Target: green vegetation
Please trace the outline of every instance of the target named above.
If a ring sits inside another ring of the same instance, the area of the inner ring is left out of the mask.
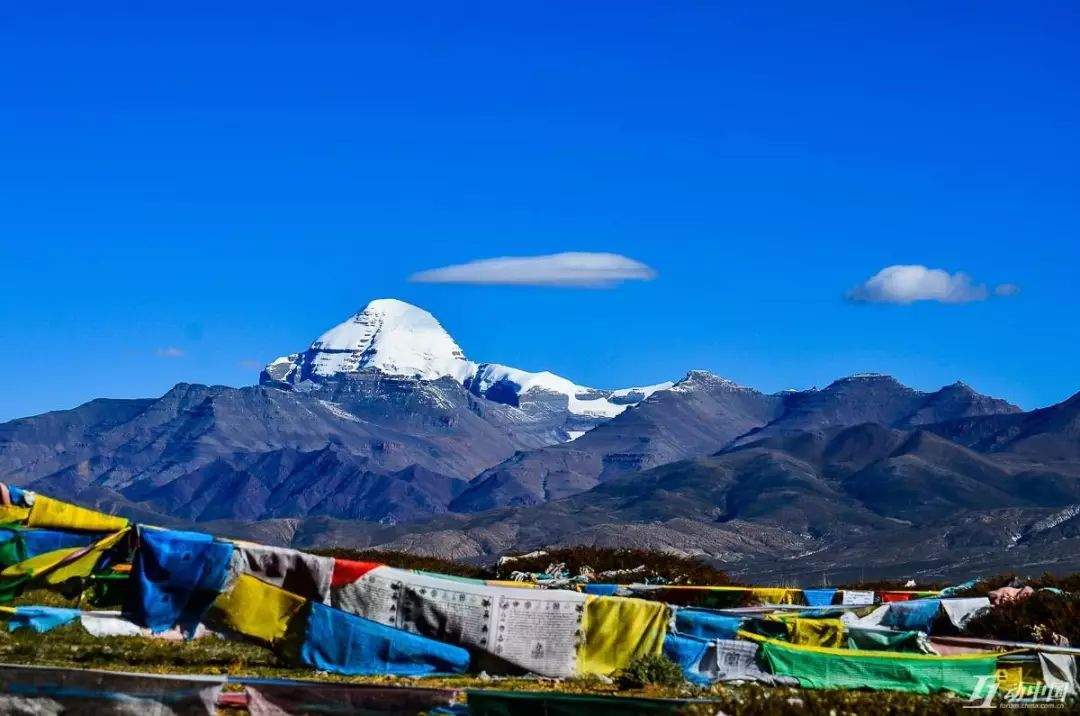
[[[1053,644],[1059,642],[1057,637],[1064,637],[1071,644],[1080,644],[1080,596],[1073,594],[1061,594],[1045,591],[1037,591],[1028,598],[999,605],[985,613],[974,617],[965,627],[965,635],[992,639]]]
[[[616,675],[615,679],[619,686],[626,689],[635,689],[650,686],[664,686],[673,687],[681,685],[686,681],[680,666],[663,655],[656,656],[646,656],[636,659]]]
[[[61,607],[80,608],[78,600],[54,591],[45,589],[36,589],[23,592],[5,606],[40,606]]]
[[[743,714],[863,714],[867,713],[924,714],[963,714],[962,702],[944,696],[922,697],[910,694],[829,690],[825,691],[763,687],[755,685],[696,687],[684,681],[674,664],[663,658],[640,660],[626,669],[627,681],[589,677],[565,680],[520,677],[494,678],[471,676],[426,678],[368,677],[342,677],[290,667],[279,661],[269,651],[256,646],[210,637],[188,642],[138,637],[92,637],[75,623],[41,635],[28,630],[10,633],[0,627],[0,662],[155,673],[225,674],[232,676],[274,677],[352,683],[463,689],[487,689],[646,697],[708,699],[712,701],[704,711],[690,705],[684,712],[690,714],[738,713]]]
[[[1003,573],[982,579],[970,588],[960,592],[957,596],[966,597],[986,596],[992,591],[1005,586],[1029,586],[1036,590],[1031,596],[1021,600],[998,605],[984,614],[974,617],[965,627],[965,635],[998,640],[1056,644],[1062,636],[1072,644],[1080,644],[1080,573],[1058,577],[1049,573],[1036,577],[1024,577],[1011,573]]]
[[[1014,573],[1003,573],[981,579],[971,588],[960,592],[957,596],[966,597],[987,596],[989,592],[1004,586],[1026,585],[1035,589],[1048,588],[1059,589],[1063,591],[1080,593],[1080,573],[1076,573],[1059,577],[1049,573],[1045,573],[1038,577],[1027,577],[1018,575]]]
[[[161,673],[178,673],[282,675],[300,676],[301,670],[283,668],[268,650],[240,642],[213,637],[190,641],[183,641],[138,637],[94,637],[76,623],[60,627],[42,635],[26,628],[16,632],[0,631],[0,662],[87,668],[99,668]]]

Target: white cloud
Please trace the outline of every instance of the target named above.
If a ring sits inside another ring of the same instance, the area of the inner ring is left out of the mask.
[[[885,268],[847,293],[848,300],[859,302],[909,304],[918,301],[935,301],[943,303],[964,303],[985,300],[989,294],[985,284],[974,284],[970,276],[962,272],[950,273],[941,269],[930,269],[921,265],[894,265]]]
[[[155,350],[155,355],[162,358],[180,358],[186,355],[186,352],[181,348],[174,346],[168,346],[164,347],[160,347]]]
[[[581,288],[608,288],[629,280],[652,280],[657,273],[647,265],[619,254],[606,253],[568,252],[541,256],[488,258],[419,272],[409,277],[412,282],[574,287]]]
[[[238,366],[247,370],[261,370],[264,366],[264,362],[254,359],[243,359],[238,362]]]
[[[1004,283],[997,285],[994,289],[994,295],[1004,297],[1013,296],[1019,293],[1020,287],[1013,283]]]

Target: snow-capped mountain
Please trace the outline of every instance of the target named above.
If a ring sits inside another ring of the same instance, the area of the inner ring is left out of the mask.
[[[476,363],[468,360],[460,347],[431,314],[420,308],[396,299],[378,299],[372,301],[361,311],[318,337],[306,351],[281,357],[266,365],[260,383],[316,391],[322,384],[360,373],[371,373],[423,381],[450,378],[464,386],[473,394],[492,401],[516,407],[526,403],[549,404],[568,413],[566,430],[569,437],[574,437],[645,399],[657,391],[672,387],[672,382],[615,390],[603,390],[583,386],[547,371],[531,372],[495,363]]]
[[[257,386],[233,387],[179,384],[159,398],[95,400],[78,407],[0,424],[0,481],[170,527],[210,522],[208,530],[298,546],[349,544],[475,557],[560,543],[651,547],[711,556],[784,575],[830,571],[839,563],[901,565],[913,555],[962,564],[1030,544],[1032,560],[1050,549],[1066,555],[1080,525],[1074,509],[1080,500],[1080,394],[1056,406],[1028,413],[959,382],[932,392],[918,391],[887,375],[863,374],[842,378],[821,389],[766,394],[703,371],[690,371],[678,384],[598,391],[554,374],[471,360],[431,314],[401,301],[383,299],[319,336],[308,349],[268,364]]]
[[[459,346],[429,312],[395,299],[378,299],[372,301],[361,311],[317,337],[305,352],[280,357],[266,366],[265,375],[274,380],[297,385],[305,381],[364,371],[377,371],[387,375],[432,380],[448,375],[461,383],[471,377],[477,366],[467,360]]]

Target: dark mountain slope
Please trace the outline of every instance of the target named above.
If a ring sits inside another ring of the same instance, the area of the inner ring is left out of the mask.
[[[362,374],[336,380],[315,394],[264,387],[232,388],[180,384],[160,399],[145,401],[99,401],[71,410],[0,425],[0,478],[18,485],[48,485],[52,493],[67,498],[95,484],[147,509],[188,519],[238,518],[255,519],[277,515],[303,515],[341,508],[340,516],[370,519],[411,519],[443,511],[460,488],[449,480],[468,478],[522,448],[545,443],[543,419],[471,395],[463,386],[449,379],[427,381]]]
[[[140,482],[123,493],[127,499],[147,504],[180,518],[196,521],[237,518],[242,519],[326,515],[370,521],[401,522],[429,517],[446,511],[446,505],[464,489],[466,482],[413,465],[395,472],[379,473],[366,469],[366,461],[336,445],[329,445],[321,450],[306,452],[285,449],[216,461],[168,484],[154,488]]]
[[[898,447],[887,457],[871,462],[843,481],[843,490],[876,513],[920,524],[946,519],[960,511],[1018,506],[1037,506],[1037,502],[1022,495],[1009,471],[986,458],[924,431],[916,431],[905,436]]]
[[[473,512],[500,506],[517,506],[535,504],[584,491],[605,480],[681,459],[714,451],[742,433],[771,419],[780,403],[778,398],[744,388],[705,372],[693,372],[669,390],[658,392],[645,401],[571,442],[518,454],[504,463],[477,476],[468,489],[451,504],[454,511]]]
[[[165,423],[198,404],[209,395],[225,388],[179,384],[159,399],[123,400],[94,400],[71,410],[57,411],[0,424],[0,478],[19,485],[95,457],[100,461],[122,461],[126,453],[137,452],[128,446],[142,444]]]
[[[874,423],[890,427],[906,428],[974,415],[1018,413],[1021,409],[1002,400],[980,395],[963,383],[956,383],[931,393],[920,392],[905,386],[889,375],[866,374],[839,379],[822,390],[793,391],[783,394],[783,404],[777,417],[768,424],[741,437],[739,443],[752,442],[767,436],[845,426]]]
[[[511,550],[528,550],[560,544],[631,545],[711,556],[733,570],[792,576],[840,571],[854,578],[848,559],[858,559],[874,574],[948,573],[969,564],[999,565],[1006,549],[1030,559],[1030,551],[1054,534],[1066,534],[1080,514],[1080,476],[1071,470],[1057,469],[1003,456],[977,453],[926,430],[897,430],[872,423],[849,427],[770,436],[753,443],[729,448],[709,457],[675,462],[639,473],[612,478],[582,494],[525,508],[493,510],[468,516],[448,515],[424,523],[389,527],[320,518],[297,523],[288,540],[297,545],[352,543],[477,559]],[[1051,555],[1057,564],[1068,554]]]
[[[1006,401],[977,393],[968,385],[959,381],[932,393],[924,394],[913,412],[904,418],[894,423],[897,427],[914,427],[973,416],[1015,414],[1022,412],[1020,408]]]
[[[659,393],[574,441],[519,454],[478,476],[450,508],[467,513],[502,506],[523,506],[576,494],[614,477],[678,460],[707,454],[729,445],[757,444],[769,438],[797,435],[801,440],[813,439],[811,432],[872,422],[887,427],[904,427],[982,412],[1013,413],[1019,409],[1004,401],[980,395],[961,382],[932,393],[916,392],[888,376],[870,375],[840,379],[824,389],[769,396],[733,384],[707,373],[692,373],[672,389]]]
[[[941,422],[927,427],[943,437],[981,452],[1004,453],[1041,461],[1075,461],[1080,459],[1080,392],[1065,401],[1049,407],[1025,413],[971,417]]]

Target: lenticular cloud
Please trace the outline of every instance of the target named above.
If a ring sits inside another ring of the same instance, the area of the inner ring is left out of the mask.
[[[645,264],[622,255],[611,253],[567,252],[541,256],[488,258],[419,272],[409,277],[412,282],[570,287],[583,288],[609,288],[629,280],[652,280],[657,273]]]
[[[950,273],[941,269],[931,269],[921,265],[894,265],[885,268],[847,293],[847,298],[855,302],[872,303],[908,304],[918,301],[934,301],[942,303],[964,303],[987,300],[989,294],[986,284],[973,284],[971,277],[962,272]]]

